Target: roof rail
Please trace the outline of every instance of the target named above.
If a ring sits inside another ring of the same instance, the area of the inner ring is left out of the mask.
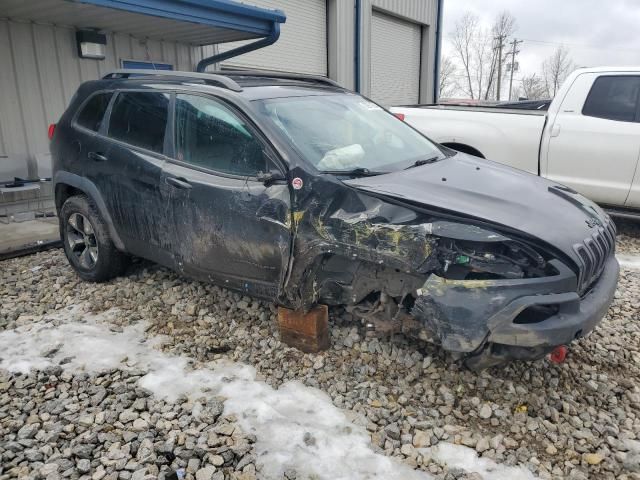
[[[270,78],[287,79],[320,83],[335,87],[344,88],[335,81],[323,76],[318,75],[300,74],[280,72],[261,70],[226,70],[218,73],[219,75],[232,76],[244,76],[264,78]]]
[[[241,86],[233,80],[227,76],[208,73],[187,72],[183,71],[163,70],[135,69],[119,69],[108,73],[101,78],[106,79],[129,78],[132,76],[157,76],[190,79],[197,79],[209,84],[226,88],[233,91],[239,92],[243,90]]]

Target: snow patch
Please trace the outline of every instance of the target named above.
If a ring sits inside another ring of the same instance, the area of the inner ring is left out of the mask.
[[[622,268],[633,269],[640,269],[640,256],[636,255],[628,255],[620,254],[616,256],[619,263]]]
[[[146,374],[139,379],[139,385],[171,403],[183,395],[193,398],[218,396],[225,398],[224,414],[235,414],[243,431],[255,434],[257,461],[262,465],[261,478],[281,478],[285,469],[294,468],[300,476],[334,480],[343,479],[428,480],[430,476],[373,450],[368,432],[362,427],[354,425],[340,409],[336,408],[325,393],[294,381],[285,383],[278,390],[259,380],[253,367],[228,361],[211,362],[200,368],[192,368],[193,360],[187,357],[169,355],[155,348],[163,341],[162,337],[144,338],[145,325],[141,322],[121,329],[108,321],[120,313],[115,308],[99,314],[86,313],[86,305],[72,307],[16,329],[0,332],[0,368],[13,372],[27,373],[31,369],[42,369],[52,365],[61,365],[65,370],[95,372],[114,368],[143,370]],[[440,444],[430,450],[433,458],[440,463],[477,472],[487,479],[535,478],[526,470],[513,467],[502,467],[489,460],[478,458],[474,450],[461,446]],[[194,416],[198,414],[197,402],[194,406]]]
[[[479,457],[475,450],[469,448],[464,446],[447,443],[440,443],[430,449],[432,458],[440,464],[455,468],[460,468],[468,472],[473,472],[479,474],[483,479],[490,480],[534,480],[537,478],[526,468],[501,465],[488,458]]]

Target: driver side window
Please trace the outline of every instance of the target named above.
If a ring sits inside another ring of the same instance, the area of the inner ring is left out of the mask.
[[[220,102],[209,98],[195,95],[177,94],[176,99],[175,143],[177,160],[197,166],[224,173],[242,176],[254,176],[260,172],[266,172],[266,160],[261,143],[253,134],[247,124],[231,110]]]

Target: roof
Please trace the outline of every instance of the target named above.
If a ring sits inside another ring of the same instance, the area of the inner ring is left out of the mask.
[[[640,66],[599,66],[597,67],[583,67],[578,69],[573,72],[576,73],[605,73],[609,72],[614,73],[623,73],[625,72],[636,73],[640,72]]]
[[[82,28],[98,29],[103,31],[128,33],[137,37],[173,41],[195,45],[203,45],[266,37],[272,34],[287,19],[283,11],[260,8],[228,0],[28,0],[1,0],[0,5],[0,18],[8,18],[39,23],[52,24]]]
[[[338,88],[342,88],[338,83],[326,77],[314,75],[286,73],[282,72],[239,70],[212,72],[207,73],[166,70],[132,69],[119,69],[105,75],[102,79],[118,79],[132,81],[138,81],[143,80],[148,82],[150,77],[155,80],[181,82],[196,80],[200,82],[239,92],[245,87],[272,85],[311,85]]]

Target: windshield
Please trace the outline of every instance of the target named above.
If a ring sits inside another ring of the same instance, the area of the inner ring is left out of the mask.
[[[365,169],[374,172],[387,172],[405,168],[420,160],[445,158],[444,154],[435,144],[377,105],[357,95],[351,94],[340,94],[255,100],[259,111],[266,116],[296,149],[320,171],[350,171],[356,169]]]

